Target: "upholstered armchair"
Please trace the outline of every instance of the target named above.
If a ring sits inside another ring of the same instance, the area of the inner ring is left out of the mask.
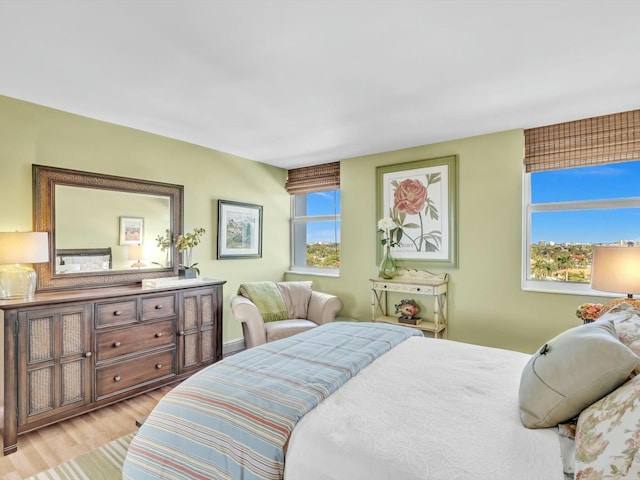
[[[311,287],[312,282],[249,282],[241,285],[236,296],[231,298],[231,306],[233,315],[242,325],[245,343],[245,347],[249,348],[296,334],[335,320],[336,315],[343,307],[342,299],[330,294],[313,291]]]

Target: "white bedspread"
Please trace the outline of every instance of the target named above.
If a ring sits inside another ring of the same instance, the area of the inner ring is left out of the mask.
[[[518,407],[518,389],[521,371],[530,356],[521,353],[449,341],[413,337],[379,358],[299,421],[291,436],[285,462],[285,480],[525,480],[559,480],[563,477],[557,429],[529,430],[520,423]]]

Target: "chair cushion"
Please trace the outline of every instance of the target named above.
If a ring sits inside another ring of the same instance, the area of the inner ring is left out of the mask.
[[[267,342],[273,341],[288,337],[305,331],[318,326],[317,324],[311,321],[302,319],[293,319],[289,320],[284,320],[273,322],[265,323]]]
[[[284,300],[288,314],[288,319],[307,319],[308,307],[312,292],[312,281],[293,281],[291,282],[278,282],[277,286]]]

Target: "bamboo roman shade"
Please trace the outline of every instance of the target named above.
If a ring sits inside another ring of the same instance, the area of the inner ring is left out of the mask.
[[[525,130],[525,167],[527,172],[574,167],[633,160],[640,160],[640,110],[624,112]]]
[[[336,190],[340,188],[340,163],[338,162],[324,164],[311,166],[288,170],[288,177],[286,183],[286,189],[291,194],[302,194],[330,190]]]

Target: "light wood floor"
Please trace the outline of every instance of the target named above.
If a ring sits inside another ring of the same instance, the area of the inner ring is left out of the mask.
[[[0,458],[0,478],[7,480],[21,480],[96,448],[113,440],[136,430],[135,420],[147,415],[164,395],[171,390],[172,386],[167,386],[122,402],[31,432],[19,435],[17,452]]]

